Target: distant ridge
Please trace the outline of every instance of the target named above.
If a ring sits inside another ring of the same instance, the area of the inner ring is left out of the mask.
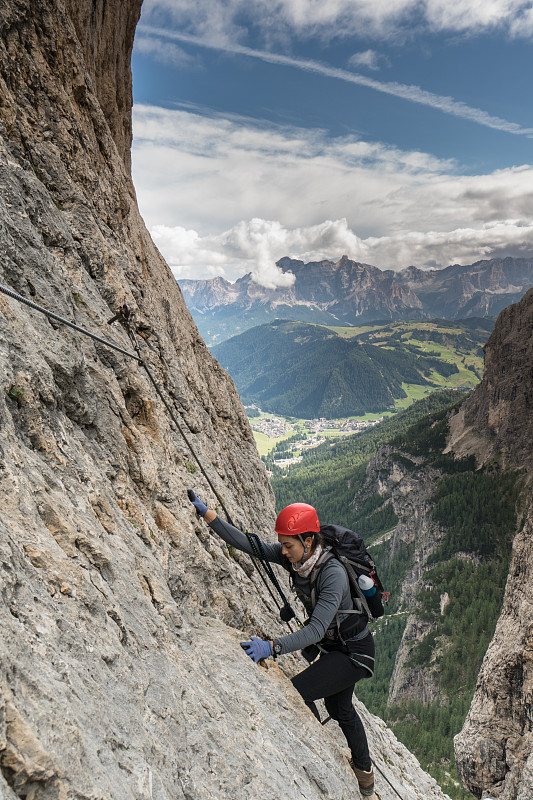
[[[492,320],[479,319],[466,322],[396,322],[357,328],[357,334],[302,322],[278,320],[249,330],[213,347],[212,353],[232,377],[243,402],[259,404],[264,411],[307,419],[319,417],[334,418],[395,410],[397,400],[408,398],[408,385],[427,392],[440,388],[471,388],[482,376],[482,348],[492,328]]]
[[[255,282],[250,273],[232,283],[220,277],[208,280],[179,280],[185,300],[206,343],[211,345],[276,318],[318,323],[346,325],[377,321],[434,318],[454,320],[472,317],[496,316],[508,305],[518,301],[533,284],[533,258],[513,258],[482,260],[468,266],[454,265],[441,269],[423,270],[412,266],[396,272],[357,262],[343,256],[337,261],[326,260],[306,263],[285,256],[276,263],[282,270],[295,275],[293,286],[268,289]]]

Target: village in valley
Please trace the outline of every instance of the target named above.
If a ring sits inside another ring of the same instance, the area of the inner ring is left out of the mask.
[[[265,458],[276,447],[273,464],[277,467],[284,468],[302,461],[304,451],[317,447],[331,438],[336,439],[359,433],[375,425],[383,420],[383,416],[372,415],[371,419],[350,418],[328,419],[323,417],[309,420],[282,417],[265,413],[256,405],[245,406],[260,454]],[[286,447],[280,452],[280,444],[286,439]]]

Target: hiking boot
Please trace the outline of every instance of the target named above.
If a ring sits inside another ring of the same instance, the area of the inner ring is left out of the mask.
[[[372,766],[370,771],[365,771],[354,766],[352,759],[349,761],[350,765],[357,779],[361,796],[367,800],[378,800],[377,796],[374,791],[374,774]]]

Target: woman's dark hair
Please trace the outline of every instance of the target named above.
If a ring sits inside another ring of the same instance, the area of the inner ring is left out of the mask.
[[[300,535],[302,540],[305,540],[307,537],[311,536],[313,540],[312,543],[311,550],[313,551],[320,545],[324,546],[324,538],[320,532],[308,532]]]
[[[320,532],[306,532],[298,535],[299,541],[305,540],[309,535],[313,539],[311,548],[311,552],[315,550],[318,545],[324,546],[325,539]],[[291,572],[291,563],[286,556],[282,556],[281,564],[287,571]]]

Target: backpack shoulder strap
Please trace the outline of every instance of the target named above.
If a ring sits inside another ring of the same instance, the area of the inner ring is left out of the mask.
[[[346,559],[337,554],[332,546],[329,546],[318,560],[313,570],[311,577],[311,597],[312,607],[315,607],[317,600],[317,589],[316,582],[322,567],[332,558],[336,558],[342,565],[346,571],[350,588],[350,593],[352,600],[352,607],[349,609],[339,609],[335,615],[337,634],[341,642],[345,644],[341,634],[341,627],[340,614],[352,614],[361,615],[366,612],[369,618],[371,617],[364,596],[357,583],[357,576],[355,576],[355,592],[352,586],[352,577],[354,573]]]
[[[336,558],[342,564],[346,571],[350,587],[350,593],[352,597],[353,605],[352,609],[339,609],[339,613],[350,614],[357,614],[366,613],[370,620],[373,616],[368,606],[367,600],[359,586],[357,576],[349,560],[345,557],[338,555],[331,546],[326,548],[319,558],[313,569],[310,577],[311,585],[311,599],[312,607],[315,607],[317,600],[317,592],[316,581],[323,566],[332,558]]]
[[[311,592],[311,599],[312,607],[315,607],[317,600],[317,591],[316,582],[319,574],[324,565],[332,558],[336,556],[334,554],[330,548],[325,548],[323,553],[322,553],[314,566],[310,576]]]
[[[339,557],[339,559],[343,565],[347,573],[351,589],[352,598],[356,596],[362,606],[370,619],[372,619],[372,615],[368,606],[367,600],[359,586],[357,576],[349,560],[344,557]],[[343,613],[350,613],[349,611],[343,610]]]

